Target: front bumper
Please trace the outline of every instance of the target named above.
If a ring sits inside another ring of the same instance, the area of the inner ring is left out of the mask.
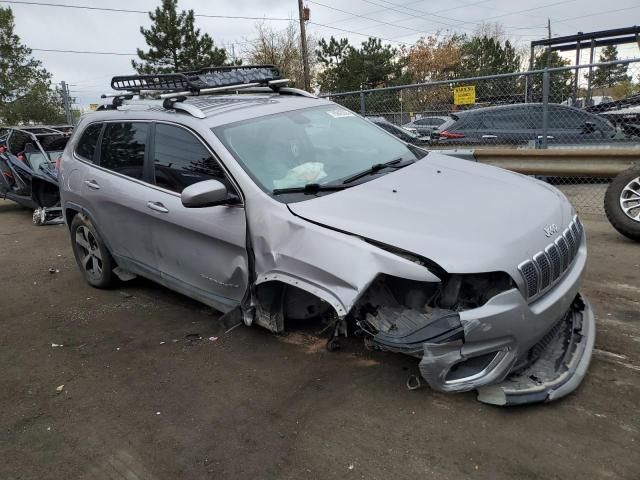
[[[511,374],[501,383],[478,388],[478,401],[496,405],[515,405],[529,403],[550,401],[563,397],[576,389],[584,377],[590,362],[595,339],[595,323],[593,313],[588,303],[578,298],[578,305],[583,305],[582,309],[573,310],[549,333],[539,357],[529,365]]]
[[[496,296],[480,308],[460,312],[460,320],[464,330],[464,339],[446,343],[423,343],[423,358],[419,366],[421,374],[433,389],[445,392],[458,392],[479,389],[479,401],[500,405],[518,404],[552,400],[564,396],[578,387],[589,365],[595,337],[595,326],[593,313],[589,303],[578,292],[580,278],[586,262],[586,249],[583,245],[572,266],[554,288],[529,305],[517,289],[506,291]]]

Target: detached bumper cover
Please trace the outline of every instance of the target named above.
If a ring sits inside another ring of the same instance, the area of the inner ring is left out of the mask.
[[[593,312],[587,301],[576,299],[583,306],[582,310],[572,309],[533,349],[536,355],[536,360],[526,367],[510,374],[503,382],[478,388],[478,401],[496,405],[515,405],[538,402],[546,402],[561,398],[575,390],[584,378],[591,359],[595,338],[595,324]]]

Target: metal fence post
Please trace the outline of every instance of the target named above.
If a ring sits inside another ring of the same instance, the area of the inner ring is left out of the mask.
[[[360,114],[364,117],[366,112],[365,107],[365,95],[363,91],[361,89],[360,94]]]
[[[547,147],[547,138],[549,119],[549,99],[550,77],[549,73],[548,68],[545,68],[543,72],[543,114],[542,135],[541,148],[546,149]]]

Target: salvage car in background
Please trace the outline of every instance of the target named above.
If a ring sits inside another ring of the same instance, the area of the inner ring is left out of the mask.
[[[439,127],[450,118],[447,116],[425,116],[403,125],[403,128],[413,132],[420,136],[429,136],[438,130]]]
[[[429,146],[430,138],[419,135],[414,132],[398,126],[390,122],[383,117],[375,116],[365,117],[373,123],[383,129],[405,142],[415,145],[422,146]]]
[[[25,126],[0,128],[0,143],[6,144],[7,152],[0,156],[0,196],[11,200],[27,208],[34,209],[33,222],[37,225],[62,222],[56,162],[60,158],[73,129],[71,126]]]
[[[479,145],[524,145],[541,141],[543,134],[543,105],[538,103],[527,103],[480,108],[462,111],[450,114],[450,119],[438,128],[436,142],[442,144]],[[588,143],[602,143],[616,139],[616,130],[605,118],[568,106],[550,103],[547,131],[547,141],[549,145],[560,144],[564,145]]]
[[[120,276],[142,275],[226,313],[224,317],[282,333],[291,321],[323,320],[332,334],[327,346],[334,349],[340,336],[357,330],[370,348],[407,354],[418,359],[420,375],[434,389],[448,393],[478,389],[480,401],[501,405],[557,400],[577,388],[589,365],[595,337],[594,312],[578,291],[588,252],[582,224],[565,196],[551,185],[501,169],[426,151],[401,141],[356,114],[332,102],[286,86],[274,66],[213,68],[183,74],[113,77],[112,88],[123,91],[110,109],[83,116],[64,153],[60,172],[62,204],[73,250],[80,270],[89,284],[106,289]],[[131,89],[162,92],[162,100],[132,98]],[[416,375],[409,386],[421,383]],[[211,86],[217,94],[205,95]]]

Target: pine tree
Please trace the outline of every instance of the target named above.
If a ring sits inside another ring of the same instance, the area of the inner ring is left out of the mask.
[[[611,87],[619,83],[630,81],[631,77],[627,75],[628,65],[626,64],[616,64],[618,65],[605,66],[596,68],[593,74],[592,86],[596,88],[601,87]],[[604,47],[599,57],[599,63],[615,61],[618,60],[618,54],[617,47],[614,45]]]
[[[0,7],[0,124],[17,124],[30,122],[39,123],[55,123],[63,121],[64,117],[60,95],[51,87],[51,74],[43,68],[41,62],[31,57],[32,50],[21,43],[20,39],[14,32],[15,27],[12,9]]]
[[[177,0],[163,0],[161,7],[156,8],[155,12],[149,12],[149,16],[153,23],[149,29],[140,26],[140,31],[149,47],[147,53],[137,48],[137,53],[141,61],[132,60],[132,67],[141,74],[163,73],[196,70],[211,66],[221,66],[227,62],[227,53],[225,49],[216,47],[212,38],[207,34],[201,34],[200,29],[195,28],[194,15],[194,10],[177,12]]]
[[[486,36],[481,37],[475,36],[464,41],[461,46],[461,58],[458,76],[464,78],[518,72],[521,66],[521,58],[512,44],[507,39],[503,44],[498,38]],[[476,82],[476,94],[479,101],[508,101],[521,92],[520,81],[517,76],[485,81]]]
[[[549,102],[554,103],[560,103],[570,97],[573,91],[573,73],[568,70],[549,72]],[[542,70],[547,67],[552,68],[561,67],[569,65],[570,61],[561,57],[557,52],[552,51],[549,60],[547,61],[549,54],[546,49],[534,58],[533,70]],[[529,101],[542,102],[543,98],[543,75],[539,74],[530,77],[530,96]]]

